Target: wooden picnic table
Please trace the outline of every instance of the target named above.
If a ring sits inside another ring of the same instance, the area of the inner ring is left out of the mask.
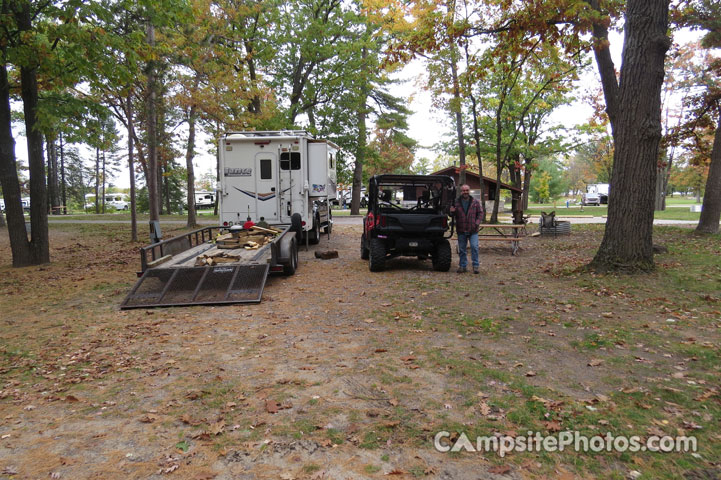
[[[521,232],[525,232],[525,224],[479,224],[479,241],[496,242],[510,242],[512,251],[512,255],[516,255],[520,245],[520,236]],[[496,233],[485,234],[481,233],[484,229],[491,230]]]

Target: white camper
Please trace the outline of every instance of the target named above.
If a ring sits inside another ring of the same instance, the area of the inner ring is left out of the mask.
[[[195,193],[195,206],[196,210],[202,209],[213,208],[215,204],[215,192],[200,191]]]
[[[317,243],[323,230],[330,233],[332,222],[329,200],[336,198],[336,164],[339,147],[327,140],[321,140],[304,131],[227,132],[219,141],[220,163],[220,187],[218,192],[221,224],[225,226],[244,223],[248,218],[257,223],[262,219],[272,225],[290,224],[294,230],[307,237],[309,243]]]

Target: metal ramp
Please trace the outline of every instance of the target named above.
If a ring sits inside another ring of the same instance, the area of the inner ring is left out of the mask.
[[[146,270],[122,303],[120,309],[216,304],[260,303],[270,266],[267,262],[261,264],[225,265],[198,267],[166,268],[153,268]]]

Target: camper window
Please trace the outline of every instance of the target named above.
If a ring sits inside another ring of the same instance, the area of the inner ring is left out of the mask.
[[[281,170],[299,170],[301,167],[301,157],[300,152],[282,152],[280,155],[280,164]]]
[[[260,159],[260,178],[264,180],[272,179],[272,161],[269,159]]]
[[[331,154],[329,154],[329,167],[330,169],[334,169],[334,162],[333,155]]]

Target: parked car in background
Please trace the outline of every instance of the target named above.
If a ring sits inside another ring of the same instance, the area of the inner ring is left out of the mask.
[[[589,184],[591,185],[587,185],[587,192],[583,193],[581,199],[581,203],[583,206],[592,205],[598,206],[601,204],[600,195],[597,188],[597,185],[593,184]]]

